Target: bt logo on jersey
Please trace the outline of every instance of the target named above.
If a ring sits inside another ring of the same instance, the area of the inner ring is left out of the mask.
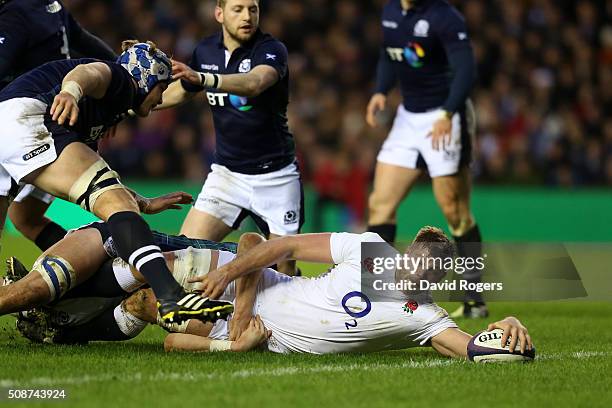
[[[410,42],[406,47],[402,48],[397,48],[389,47],[386,49],[387,53],[392,61],[396,61],[400,62],[404,61],[404,60],[414,68],[421,68],[424,64],[423,59],[426,55],[424,49],[419,43],[415,42]]]
[[[218,106],[222,107],[226,106],[225,99],[227,96],[229,99],[229,101],[232,106],[242,112],[246,112],[252,109],[253,105],[248,105],[248,98],[226,93],[212,92],[206,92],[207,99],[210,106]]]

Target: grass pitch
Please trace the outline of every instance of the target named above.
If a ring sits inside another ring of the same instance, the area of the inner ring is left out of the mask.
[[[31,344],[16,335],[13,317],[0,317],[0,403],[9,406],[38,406],[40,401],[9,402],[6,398],[8,389],[66,389],[67,399],[56,402],[57,406],[93,407],[122,406],[229,406],[269,407],[282,406],[430,406],[434,407],[449,406],[571,406],[612,407],[612,392],[610,388],[612,303],[562,302],[541,303],[496,303],[490,305],[492,316],[485,321],[459,321],[460,327],[471,333],[485,328],[488,321],[515,314],[529,327],[538,353],[538,359],[532,364],[482,365],[439,357],[430,349],[415,349],[406,351],[368,354],[315,356],[307,355],[278,355],[260,352],[240,354],[165,354],[161,346],[165,332],[151,325],[136,339],[121,343],[93,343],[87,346],[52,346]],[[10,251],[30,263],[37,254],[24,240],[5,236],[1,262]]]

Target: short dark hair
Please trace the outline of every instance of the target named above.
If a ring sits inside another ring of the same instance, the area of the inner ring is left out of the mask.
[[[446,259],[454,256],[455,249],[453,244],[441,229],[430,226],[425,226],[418,231],[412,243],[405,251],[406,255],[417,258],[423,257],[428,258],[435,258],[437,262],[427,263],[426,268],[422,268],[417,271],[398,269],[396,272],[396,280],[402,280],[412,281],[419,280],[426,280],[432,282],[439,282],[447,272],[443,267]]]

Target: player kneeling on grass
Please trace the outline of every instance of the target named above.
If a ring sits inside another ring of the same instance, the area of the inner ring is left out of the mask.
[[[192,320],[185,324],[170,328],[181,333],[169,335],[165,342],[165,350],[245,350],[245,336],[262,342],[268,337],[266,346],[268,350],[281,353],[301,352],[305,353],[372,352],[430,345],[443,355],[465,358],[471,336],[460,330],[443,309],[431,302],[425,293],[419,302],[411,302],[401,291],[397,300],[390,302],[367,302],[359,295],[361,272],[361,242],[384,242],[374,233],[356,234],[313,234],[284,238],[259,244],[253,239],[241,249],[256,245],[237,257],[230,252],[191,248],[164,254],[175,277],[187,290],[200,287],[207,293],[237,303],[230,324],[219,319],[214,325]],[[288,277],[266,267],[283,258],[332,263],[337,264],[329,273],[314,279]],[[532,347],[526,328],[515,318],[509,317],[488,326],[504,330],[504,343],[511,336],[510,349],[514,351],[519,339],[521,353]],[[410,248],[420,254],[432,247],[429,243],[442,244],[434,246],[452,251],[452,245],[440,230],[428,227],[421,230]],[[141,322],[155,322],[154,296],[149,292],[141,291],[128,300],[128,309],[135,313]],[[134,289],[140,281],[136,271],[112,267],[114,273],[102,274],[107,278],[115,276],[119,287]],[[110,323],[101,321],[88,331],[81,327],[72,328],[72,339],[91,340],[112,338],[92,338],[93,332]],[[417,278],[439,280],[444,274],[440,271],[420,271]],[[84,237],[84,230],[78,240],[82,242],[90,240],[101,249],[100,235]],[[260,315],[262,324],[252,321],[252,314]],[[99,272],[91,279],[98,280]],[[32,306],[21,304],[22,309]],[[240,239],[245,244],[247,236]]]

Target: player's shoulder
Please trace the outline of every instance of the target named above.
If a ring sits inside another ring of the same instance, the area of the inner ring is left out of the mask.
[[[259,48],[274,48],[282,51],[287,54],[287,49],[284,43],[271,35],[271,34],[263,32],[258,32],[255,40],[254,47],[255,50]]]
[[[430,9],[433,17],[441,22],[449,22],[456,21],[465,22],[465,18],[460,11],[446,0],[431,0]]]
[[[221,31],[211,35],[203,38],[197,43],[195,49],[195,53],[205,53],[215,49],[219,49],[222,43]]]
[[[28,0],[18,1],[12,0],[0,5],[0,16],[16,16],[27,17],[33,8],[33,0]]]

